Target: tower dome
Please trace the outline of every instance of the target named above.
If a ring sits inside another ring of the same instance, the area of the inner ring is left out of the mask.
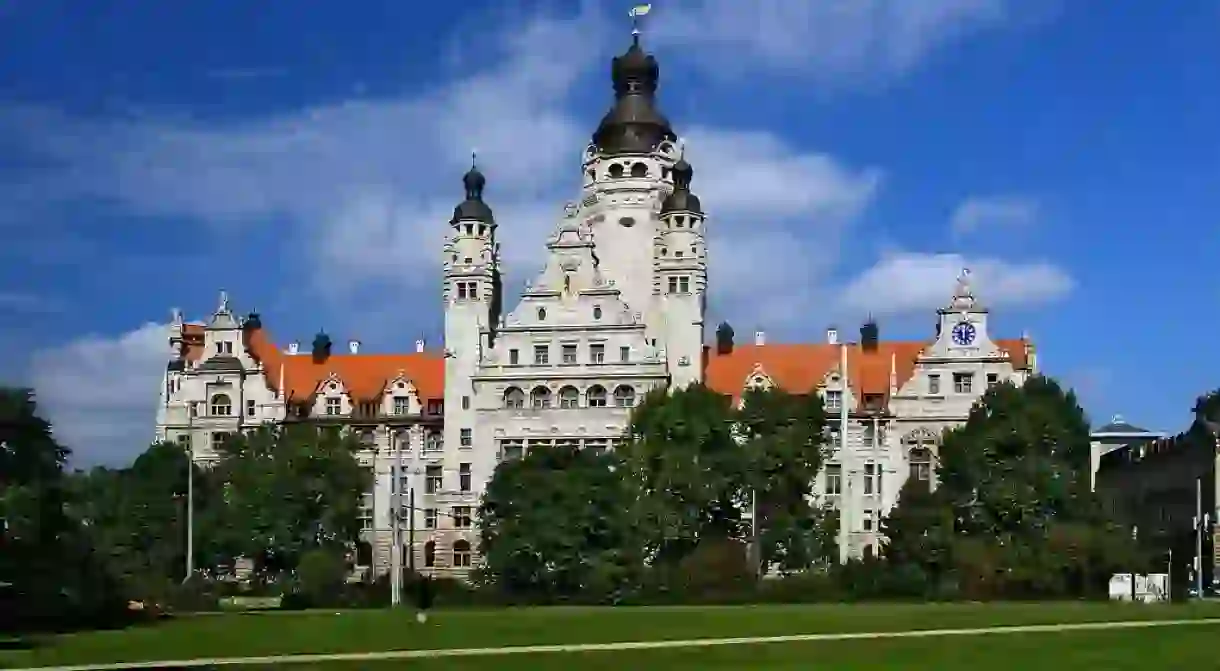
[[[450,223],[456,223],[460,221],[477,221],[495,225],[491,208],[483,201],[483,192],[486,185],[486,178],[478,168],[476,163],[472,162],[471,168],[463,177],[463,183],[465,191],[465,200],[455,207],[454,213]]]
[[[632,44],[625,53],[612,59],[611,75],[616,99],[614,105],[601,121],[592,139],[601,152],[610,155],[652,152],[662,141],[676,139],[669,122],[656,108],[655,97],[659,80],[659,67],[655,58],[641,48],[638,35],[634,35]]]
[[[674,188],[662,203],[661,214],[681,211],[702,214],[700,199],[690,191],[691,181],[693,177],[693,168],[682,156],[672,169]]]

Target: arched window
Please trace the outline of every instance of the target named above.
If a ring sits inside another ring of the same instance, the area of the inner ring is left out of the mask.
[[[632,387],[625,385],[621,385],[615,389],[614,394],[615,403],[616,407],[634,407],[636,394]]]
[[[472,555],[471,544],[462,538],[454,542],[452,550],[453,560],[452,567],[471,567]]]
[[[429,540],[424,544],[424,567],[435,567],[435,552],[436,548],[435,541]]]
[[[607,391],[602,385],[593,385],[587,390],[586,394],[588,407],[605,407],[607,404]]]
[[[534,388],[531,393],[531,404],[534,409],[545,409],[551,407],[551,394],[550,390],[542,386]]]
[[[230,397],[226,394],[220,393],[212,396],[210,403],[210,414],[214,416],[230,416],[232,413],[232,403]]]
[[[620,178],[623,176],[624,170],[622,165],[616,163],[609,166],[608,173],[611,178]]]
[[[520,388],[514,387],[509,387],[504,394],[504,407],[511,409],[523,409],[525,406],[525,394]]]
[[[634,163],[631,168],[631,176],[634,178],[643,178],[648,176],[648,166],[643,163]]]
[[[579,392],[575,387],[569,386],[565,386],[559,390],[559,396],[560,408],[569,409],[573,409],[579,407]]]

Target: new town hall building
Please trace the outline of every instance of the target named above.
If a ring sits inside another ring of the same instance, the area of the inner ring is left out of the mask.
[[[935,332],[919,342],[881,341],[875,323],[865,324],[856,343],[830,329],[813,344],[771,344],[760,330],[749,342],[733,343],[730,329],[722,328],[711,345],[705,320],[708,285],[707,217],[672,126],[657,108],[658,63],[641,49],[638,38],[611,66],[615,101],[594,132],[580,163],[581,192],[553,229],[545,269],[528,283],[517,305],[505,311],[497,222],[484,192],[487,179],[474,167],[462,178],[466,196],[454,210],[441,260],[445,320],[443,348],[430,349],[421,341],[407,354],[367,354],[353,341],[335,349],[329,337],[320,333],[309,348],[276,346],[257,314],[239,319],[225,296],[206,323],[186,323],[176,310],[170,339],[177,355],[168,363],[157,421],[157,438],[191,445],[196,459],[207,463],[226,436],[260,424],[302,421],[348,427],[367,447],[359,457],[375,474],[375,489],[366,496],[367,561],[382,570],[389,565],[394,458],[401,462],[399,490],[416,492],[415,527],[414,566],[441,572],[460,571],[476,560],[478,499],[499,461],[560,443],[609,450],[621,439],[633,407],[648,389],[699,382],[736,399],[749,387],[775,385],[799,393],[820,392],[831,412],[848,411],[847,432],[814,488],[837,503],[842,515],[841,551],[855,556],[876,548],[878,521],[892,506],[907,477],[929,480],[941,430],[962,422],[987,385],[1006,380],[1021,381],[1036,367],[1033,347],[1027,339],[1000,340],[990,334],[988,312],[972,292],[965,273],[946,293]]]

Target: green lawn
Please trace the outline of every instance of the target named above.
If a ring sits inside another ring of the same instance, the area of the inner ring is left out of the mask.
[[[1146,619],[1220,617],[1220,604],[1168,605],[1060,604],[846,605],[656,608],[539,608],[437,611],[427,625],[415,624],[411,610],[288,614],[234,614],[187,617],[159,625],[114,632],[91,632],[49,639],[30,651],[0,652],[0,667],[267,655],[656,640],[973,627]],[[1004,655],[1024,656],[1020,642],[1038,649],[1064,649],[1022,660],[1061,662],[1089,652],[1073,642],[1060,647],[1028,641],[1049,641],[1055,636],[1010,634],[1001,636],[833,642],[631,652],[567,653],[517,657],[422,660],[382,664],[329,665],[324,668],[440,668],[533,668],[544,668],[571,654],[580,654],[585,671],[634,663],[650,668],[680,665],[676,660],[701,660],[699,668],[741,668],[744,659],[752,669],[786,669],[822,655],[840,654],[845,661],[863,653],[876,663],[867,668],[884,668],[911,653],[939,660],[983,659],[969,656],[995,649],[1009,650]],[[1183,650],[1206,634],[1214,642],[1220,626],[1199,625],[1190,627],[1109,632],[1075,632],[1056,635],[1091,648],[1093,639],[1129,643],[1135,649],[1183,646]],[[989,671],[1014,667],[997,666],[1010,661],[988,654]],[[1118,656],[1124,664],[1136,654],[1129,651]],[[1164,669],[1167,657],[1158,656],[1154,661]],[[1080,664],[1101,662],[1080,657]]]
[[[936,638],[751,645],[622,652],[553,653],[496,657],[462,657],[388,662],[362,662],[260,667],[260,671],[316,670],[321,671],[390,671],[397,668],[418,671],[558,671],[578,668],[582,671],[618,671],[622,669],[678,671],[808,671],[812,670],[857,671],[1019,671],[1065,669],[1073,671],[1148,671],[1152,669],[1216,669],[1216,640],[1220,627],[1192,626],[1120,631],[1067,632],[1050,634],[1015,634]]]

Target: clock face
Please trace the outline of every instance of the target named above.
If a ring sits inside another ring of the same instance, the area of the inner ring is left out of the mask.
[[[952,329],[951,332],[952,341],[959,346],[969,346],[974,342],[977,333],[974,325],[968,322],[958,322]]]

